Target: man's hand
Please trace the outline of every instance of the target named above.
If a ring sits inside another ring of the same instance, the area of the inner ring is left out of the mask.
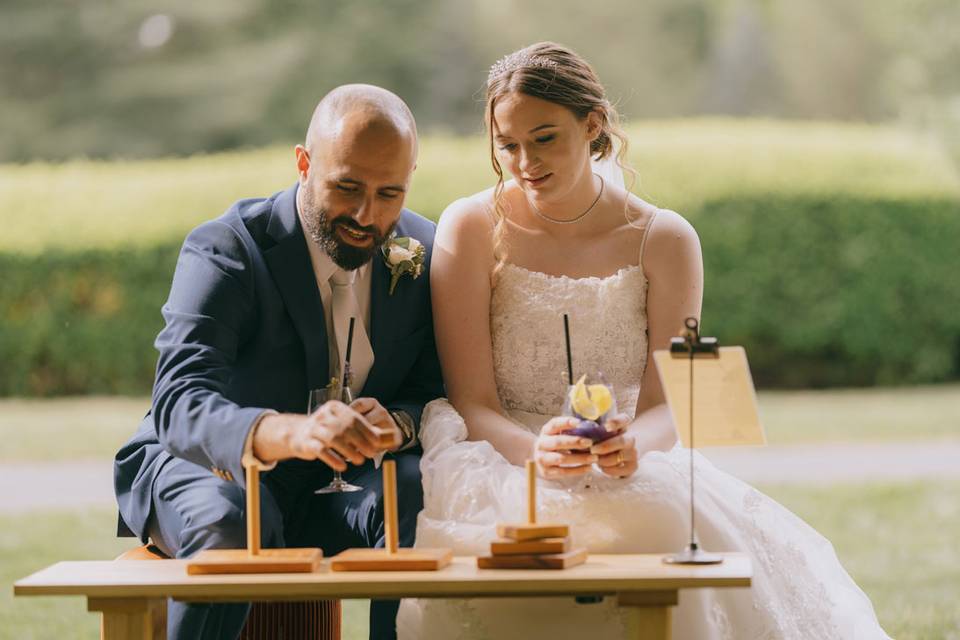
[[[376,399],[368,397],[361,397],[353,401],[349,407],[361,414],[369,423],[382,432],[393,435],[388,445],[384,442],[388,439],[380,440],[374,435],[372,436],[376,442],[380,442],[378,450],[396,451],[403,443],[403,434],[390,412],[381,405]]]
[[[318,459],[337,471],[346,471],[345,459],[359,466],[368,457],[373,457],[380,449],[370,423],[358,412],[339,401],[328,401],[311,415],[286,414],[268,415],[262,419],[254,435],[253,452],[256,457],[266,463],[292,458],[311,460]]]

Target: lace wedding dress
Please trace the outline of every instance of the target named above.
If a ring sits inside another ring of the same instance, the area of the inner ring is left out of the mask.
[[[755,572],[752,589],[683,590],[673,616],[673,638],[696,639],[886,639],[869,600],[842,568],[829,541],[769,497],[711,465],[707,458],[695,455],[698,539],[708,551],[742,550],[752,557]],[[496,381],[501,402],[519,426],[537,433],[545,421],[561,411],[565,387],[560,374],[566,367],[562,314],[570,314],[574,367],[580,372],[602,371],[613,385],[620,410],[633,411],[646,361],[646,280],[641,266],[626,267],[611,277],[575,279],[545,275],[506,264],[491,297],[491,325]],[[630,479],[612,479],[595,471],[575,481],[539,482],[538,508],[543,521],[569,522],[574,543],[594,553],[665,553],[683,550],[689,538],[689,451],[679,446],[668,452],[651,452],[641,459],[638,470]],[[459,556],[487,554],[498,522],[515,521],[524,514],[525,470],[509,463],[488,442],[469,442],[464,421],[446,400],[428,404],[422,422],[424,509],[418,517],[417,546],[452,548]],[[398,616],[399,638],[534,639],[633,637],[627,614],[617,609],[614,597],[597,604],[577,604],[572,597],[539,599],[405,600]]]

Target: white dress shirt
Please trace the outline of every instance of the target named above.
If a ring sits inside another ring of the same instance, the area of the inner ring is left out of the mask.
[[[334,329],[332,310],[332,291],[330,279],[334,272],[339,268],[325,251],[306,234],[298,204],[297,209],[311,261],[316,283],[321,297],[328,344],[328,371],[327,382],[332,377],[340,374],[339,352]],[[370,338],[370,308],[372,273],[371,261],[357,269],[354,291],[363,321],[363,325],[368,338]],[[263,417],[277,412],[270,410],[263,413],[250,430],[245,441],[242,457],[243,467],[255,462],[264,471],[274,468],[277,463],[265,464],[253,455],[253,436]],[[354,375],[354,387],[362,388],[370,371],[356,371]]]

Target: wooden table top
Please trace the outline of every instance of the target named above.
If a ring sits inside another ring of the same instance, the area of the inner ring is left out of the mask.
[[[603,595],[626,592],[655,591],[710,587],[750,587],[752,572],[750,559],[742,553],[726,553],[722,564],[696,566],[663,564],[661,554],[613,555],[590,555],[586,563],[566,570],[512,570],[478,569],[473,556],[455,557],[451,565],[437,572],[331,572],[326,558],[318,572],[293,574],[187,575],[185,560],[118,561],[68,561],[55,564],[14,583],[14,595],[82,595],[101,598],[144,598],[171,597],[182,600],[209,601],[328,598],[437,597],[485,597],[537,595]]]

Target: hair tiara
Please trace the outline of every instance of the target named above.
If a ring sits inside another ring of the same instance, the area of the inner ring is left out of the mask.
[[[488,76],[488,84],[500,76],[504,74],[518,69],[535,67],[549,69],[555,69],[557,66],[557,62],[551,59],[538,55],[534,55],[524,51],[520,51],[505,56],[493,64],[490,68]]]

